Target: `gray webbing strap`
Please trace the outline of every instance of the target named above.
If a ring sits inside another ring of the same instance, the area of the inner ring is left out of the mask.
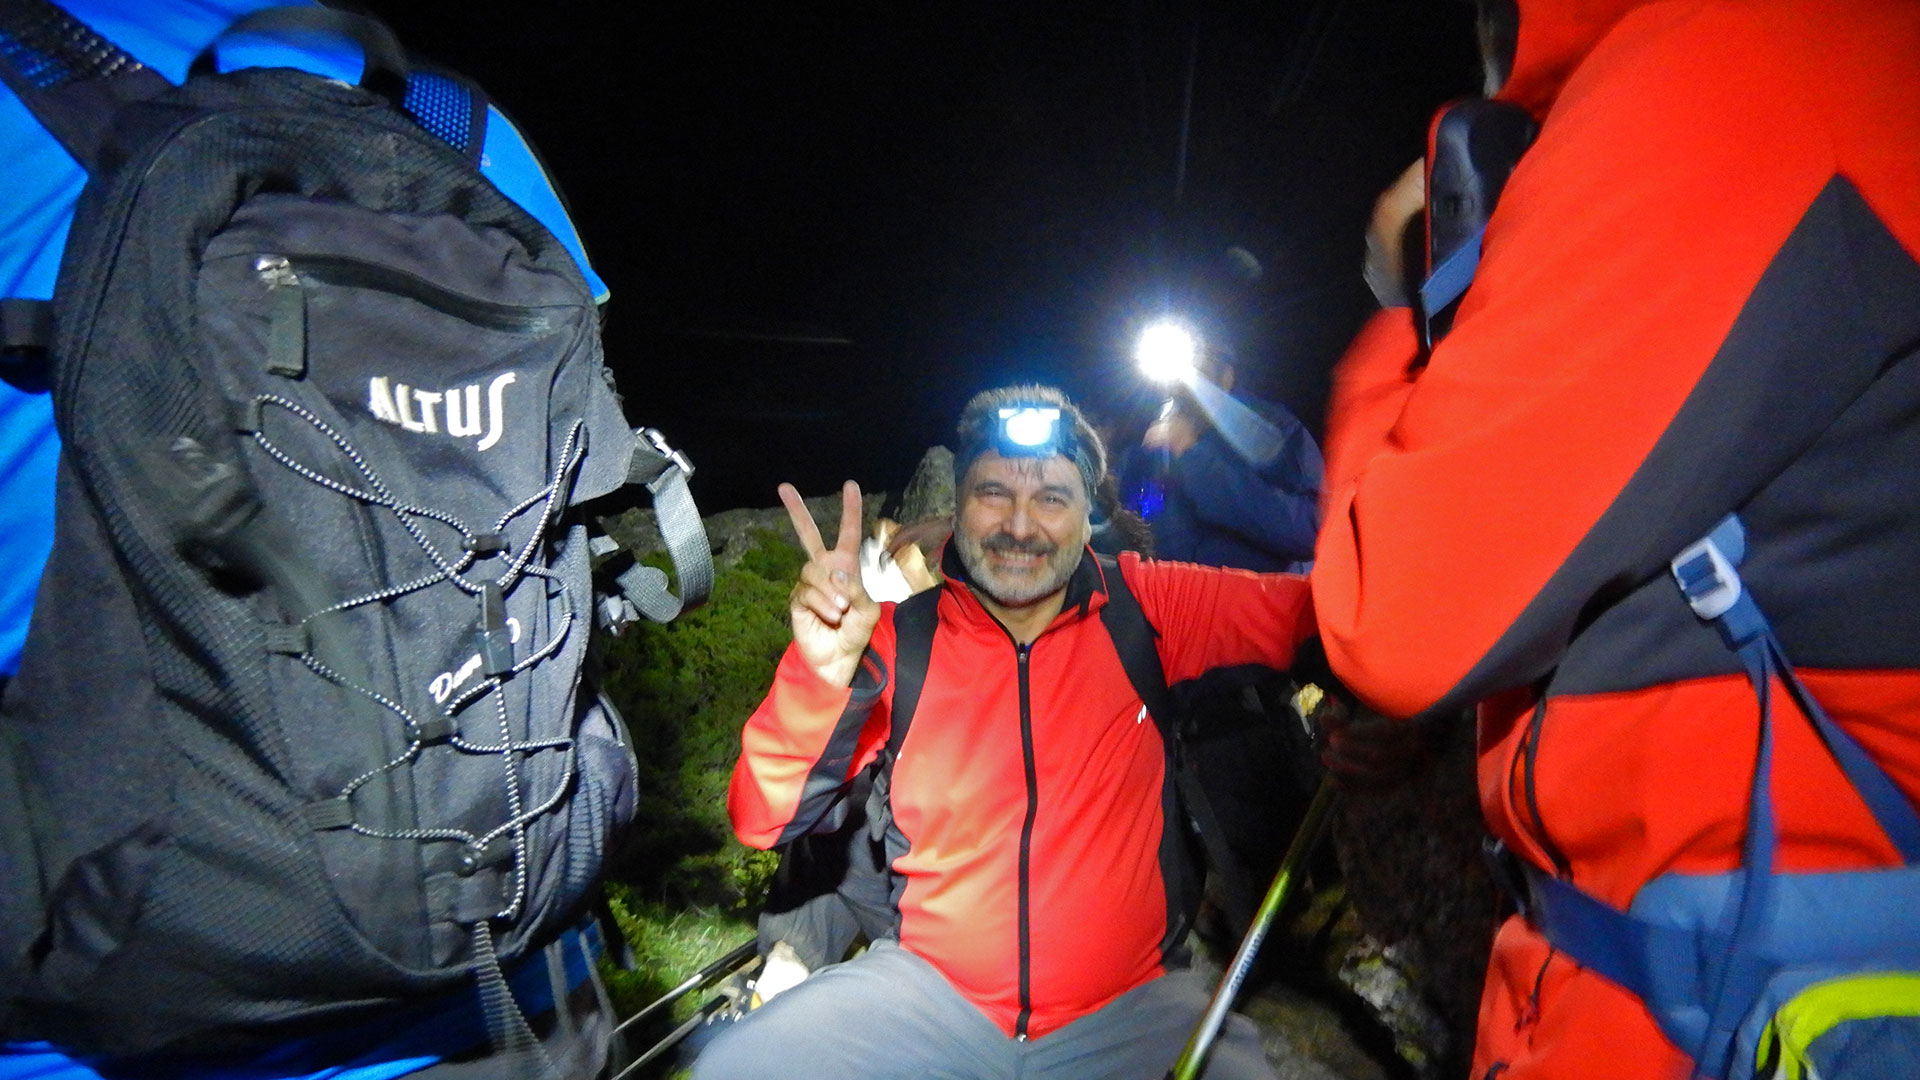
[[[614,577],[621,594],[610,603],[621,610],[607,612],[604,620],[617,628],[633,620],[628,608],[653,621],[665,623],[704,602],[711,593],[714,573],[709,542],[687,482],[694,468],[683,453],[672,448],[658,430],[647,428],[637,430],[627,483],[643,485],[651,495],[659,531],[665,543],[680,590],[677,596],[669,587],[666,574],[658,568],[635,562]]]

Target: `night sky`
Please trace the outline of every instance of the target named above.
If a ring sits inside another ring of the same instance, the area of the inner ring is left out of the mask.
[[[1025,378],[1058,383],[1116,428],[1137,430],[1154,401],[1126,361],[1131,334],[1148,315],[1177,311],[1237,351],[1244,384],[1320,424],[1329,365],[1371,305],[1358,271],[1365,217],[1375,194],[1420,152],[1432,107],[1474,89],[1470,6],[1460,0],[1316,0],[1074,3],[498,4],[373,0],[408,47],[475,76],[536,143],[567,195],[595,266],[613,290],[606,345],[633,420],[660,427],[696,461],[695,493],[705,511],[774,504],[779,479],[820,494],[850,474],[871,490],[899,491],[923,449],[946,438],[956,410],[976,390]],[[1236,244],[1257,258],[1263,273],[1249,284],[1223,253]]]

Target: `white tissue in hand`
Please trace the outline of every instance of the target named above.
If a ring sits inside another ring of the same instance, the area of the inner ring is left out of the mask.
[[[862,582],[867,592],[876,602],[901,601],[911,596],[913,591],[899,567],[887,553],[880,539],[869,537],[862,542],[859,553]]]

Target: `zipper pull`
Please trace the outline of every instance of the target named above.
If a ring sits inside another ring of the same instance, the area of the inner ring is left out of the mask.
[[[260,278],[271,288],[298,287],[301,282],[288,257],[276,255],[262,255],[256,260],[255,269]]]
[[[266,368],[270,373],[292,379],[302,378],[306,370],[306,321],[305,298],[300,279],[285,256],[263,255],[256,260],[255,271],[268,287],[270,302],[270,323]]]

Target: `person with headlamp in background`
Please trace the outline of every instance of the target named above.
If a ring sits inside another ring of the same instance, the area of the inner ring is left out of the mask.
[[[1166,454],[1159,477],[1163,499],[1149,517],[1157,558],[1266,572],[1281,570],[1304,573],[1309,569],[1318,528],[1322,459],[1312,435],[1286,407],[1234,392],[1236,371],[1226,350],[1204,343],[1188,327],[1170,319],[1147,325],[1139,339],[1135,357],[1146,377],[1169,388],[1169,397],[1142,439],[1142,448]]]
[[[1234,393],[1236,371],[1225,348],[1208,343],[1185,321],[1163,317],[1143,327],[1133,357],[1143,378],[1168,394],[1157,416],[1145,431],[1131,472],[1149,472],[1159,497],[1148,518],[1156,559],[1258,571],[1308,572],[1317,531],[1322,463],[1318,447],[1304,425],[1282,406]],[[1250,925],[1265,888],[1319,781],[1311,734],[1290,704],[1296,688],[1283,673],[1249,667],[1223,669],[1178,687],[1176,703],[1187,739],[1187,766],[1204,779],[1211,869],[1199,928],[1211,939],[1237,938]],[[1348,742],[1344,727],[1335,726],[1326,735]]]
[[[780,491],[808,557],[789,605],[794,636],[767,697],[746,724],[728,803],[737,835],[751,847],[772,848],[827,822],[845,786],[877,760],[886,767],[870,810],[886,840],[897,920],[894,936],[784,992],[716,1038],[695,1062],[696,1078],[1161,1076],[1176,1058],[1207,1003],[1210,988],[1186,966],[1183,943],[1197,891],[1175,799],[1168,743],[1130,677],[1105,621],[1110,604],[1133,602],[1158,635],[1151,645],[1170,685],[1230,664],[1290,665],[1313,623],[1305,579],[1093,555],[1088,548],[1090,495],[1107,469],[1104,446],[1077,409],[1055,389],[1026,385],[981,393],[958,422],[954,535],[941,553],[942,585],[898,605],[874,603],[859,583],[860,490],[847,483],[838,540],[829,548],[792,487]],[[1207,1076],[1271,1077],[1250,1022],[1237,1017],[1211,1058]]]
[[[1337,371],[1327,429],[1328,503],[1312,583],[1329,663],[1359,696],[1394,716],[1425,716],[1478,704],[1479,787],[1486,822],[1514,855],[1510,883],[1520,907],[1493,942],[1474,1056],[1474,1078],[1912,1077],[1920,1049],[1920,471],[1920,5],[1859,0],[1482,0],[1479,24],[1491,98],[1438,117],[1426,164],[1380,201],[1374,250],[1387,253],[1425,202],[1430,272],[1418,307],[1388,306],[1364,329]],[[1537,134],[1515,163],[1481,159],[1487,120]]]

